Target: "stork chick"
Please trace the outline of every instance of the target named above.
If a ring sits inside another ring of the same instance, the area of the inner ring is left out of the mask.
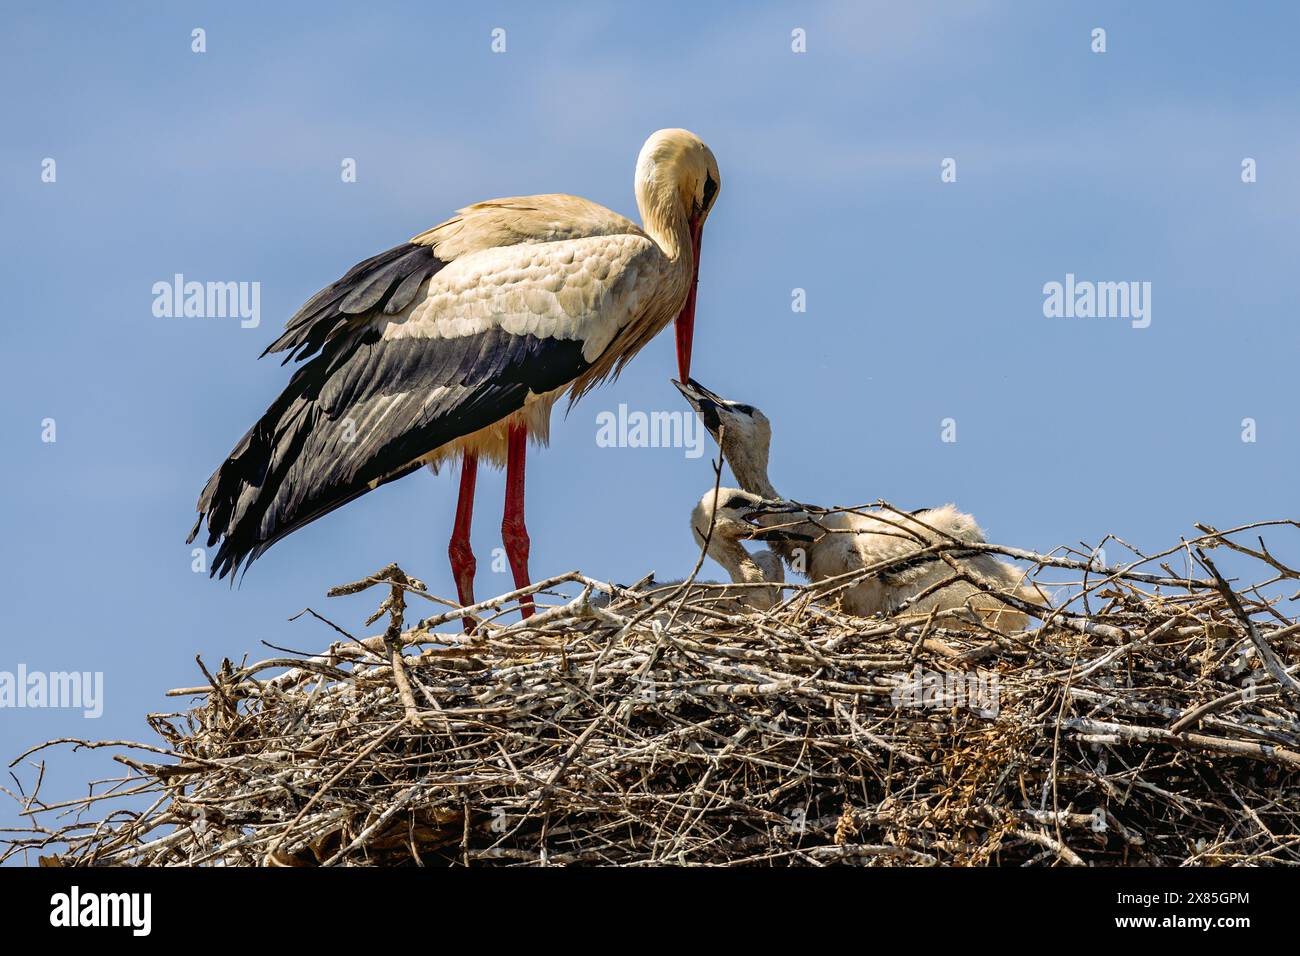
[[[775,503],[739,489],[720,488],[707,491],[692,511],[691,528],[697,544],[728,572],[733,583],[748,585],[768,583],[779,585],[785,581],[782,560],[773,550],[764,549],[751,553],[740,543],[745,540],[783,542],[789,545],[812,542],[812,538],[796,530],[765,528],[754,524],[745,516]],[[744,587],[736,589],[735,599],[739,605],[760,610],[770,609],[781,598],[781,588]]]
[[[690,379],[687,384],[674,383],[703,419],[744,490],[769,501],[756,520],[762,527],[783,533],[772,540],[777,553],[789,563],[802,568],[813,583],[824,582],[937,544],[957,541],[969,544],[985,543],[986,538],[974,518],[950,504],[902,515],[884,510],[827,514],[790,501],[772,507],[771,500],[780,498],[767,473],[772,429],[767,417],[756,407],[726,400]],[[992,592],[1001,592],[1040,606],[1048,603],[1035,586],[1025,584],[1019,568],[986,554],[966,554],[955,560],[962,573],[984,586],[954,578],[954,570],[941,557],[930,555],[897,565],[841,590],[833,580],[823,590],[851,614],[867,616],[883,613],[971,612],[982,624],[1006,634],[1026,629],[1029,617],[1001,602]]]

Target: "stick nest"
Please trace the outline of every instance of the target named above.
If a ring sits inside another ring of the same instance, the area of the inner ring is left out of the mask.
[[[1256,529],[1294,534],[1294,522],[1268,522],[1223,532],[1211,528],[1167,551],[1107,566],[1096,549],[1061,549],[1048,556],[988,545],[993,553],[1018,558],[1055,601],[1024,634],[999,635],[956,613],[864,619],[847,616],[797,585],[769,611],[746,608],[743,587],[701,584],[614,586],[573,573],[407,626],[407,601],[430,595],[393,565],[332,595],[383,588],[387,630],[363,640],[344,633],[324,652],[204,668],[205,685],[171,692],[198,700],[187,712],[149,716],[157,743],[51,741],[76,746],[111,746],[127,772],[67,804],[41,801],[36,748],[16,760],[37,783],[12,792],[30,823],[0,855],[48,865],[466,865],[595,864],[1144,865],[1300,863],[1299,626],[1288,612],[1300,574],[1266,548]],[[504,614],[526,594],[561,597],[529,619],[505,625]],[[1263,574],[1229,582],[1205,553],[1213,548],[1221,563]]]

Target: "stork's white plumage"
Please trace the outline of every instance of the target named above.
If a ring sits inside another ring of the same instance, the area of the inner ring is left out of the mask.
[[[471,603],[474,562],[468,539],[478,458],[508,467],[503,537],[517,585],[527,584],[528,539],[522,516],[526,440],[546,444],[551,407],[564,393],[574,400],[624,365],[669,322],[676,318],[679,373],[688,375],[702,226],[717,196],[721,176],[708,146],[687,130],[660,130],[647,140],[636,162],[635,190],[642,226],[585,199],[561,194],[500,199],[479,203],[401,245],[362,262],[304,304],[267,352],[286,352],[286,361],[303,361],[285,390],[215,472],[200,496],[191,542],[206,519],[209,547],[221,542],[211,572],[222,577],[255,559],[280,538],[362,494],[419,468],[459,458],[463,467],[455,533],[449,551],[462,603]]]

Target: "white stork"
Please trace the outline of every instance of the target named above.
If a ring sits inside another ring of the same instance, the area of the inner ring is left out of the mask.
[[[743,514],[743,501],[736,500],[736,519],[785,531],[785,535],[751,533],[749,537],[770,540],[775,551],[789,562],[802,549],[806,574],[813,583],[837,578],[888,559],[901,558],[928,545],[955,540],[973,545],[987,542],[976,520],[951,504],[901,515],[885,511],[814,513],[794,502],[783,502],[767,475],[772,425],[764,414],[753,406],[727,400],[692,380],[677,386],[714,436],[742,489],[763,504]],[[973,611],[984,624],[1005,634],[1026,629],[1029,618],[968,581],[952,581],[952,569],[939,558],[928,556],[912,562],[903,561],[882,574],[868,578],[837,594],[845,612],[863,616],[895,611],[905,604],[909,613],[966,610]],[[960,556],[957,562],[967,574],[986,583],[988,591],[1007,593],[1029,603],[1046,606],[1048,601],[1017,567],[985,553]]]
[[[720,176],[713,154],[696,135],[678,128],[651,134],[638,155],[634,185],[642,226],[584,198],[555,194],[489,200],[461,209],[455,217],[357,265],[302,306],[265,353],[286,352],[285,363],[304,360],[283,392],[213,474],[199,498],[192,542],[206,518],[209,548],[221,541],[210,573],[223,577],[255,559],[282,537],[371,490],[420,468],[461,459],[460,491],[449,555],[461,605],[473,604],[474,559],[469,538],[478,459],[508,468],[502,538],[517,587],[527,586],[529,541],[524,520],[525,453],[528,439],[546,445],[551,408],[566,391],[571,402],[622,367],[675,317],[678,366],[683,381],[689,372],[702,228],[719,190]],[[531,598],[523,602],[524,617],[532,612]]]

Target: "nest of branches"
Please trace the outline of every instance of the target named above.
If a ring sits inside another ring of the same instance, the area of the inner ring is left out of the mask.
[[[1003,636],[956,612],[863,619],[846,615],[804,586],[787,586],[785,599],[764,612],[745,607],[744,586],[697,583],[619,587],[572,572],[473,606],[407,623],[407,604],[432,595],[394,566],[330,594],[382,589],[386,631],[363,639],[341,629],[326,652],[203,668],[205,684],[170,692],[197,700],[189,711],[149,716],[156,743],[55,741],[42,745],[113,746],[126,772],[71,803],[43,803],[38,785],[14,792],[31,824],[0,855],[48,865],[453,865],[608,864],[1141,865],[1294,864],[1300,861],[1300,626],[1289,611],[1300,575],[1267,548],[1258,533],[1295,534],[1295,522],[1267,522],[1222,532],[1210,527],[1162,554],[1142,555],[1115,539],[1104,542],[1128,560],[1106,564],[1095,548],[1039,554],[991,545],[975,547],[1017,560],[1054,599],[1050,611],[1003,598],[1036,620],[1025,632]],[[528,620],[505,624],[505,614],[531,593],[544,605]],[[16,760],[39,779],[38,748]],[[971,545],[935,545],[937,560]]]

